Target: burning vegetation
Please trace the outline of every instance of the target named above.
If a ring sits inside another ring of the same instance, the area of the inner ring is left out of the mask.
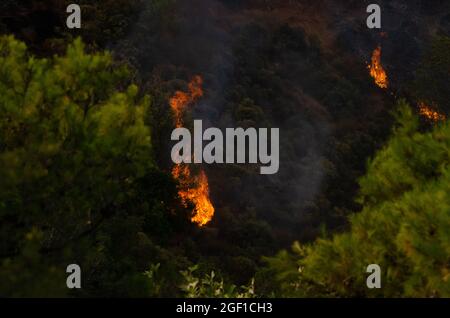
[[[373,79],[374,79],[377,86],[384,89],[388,88],[389,83],[387,75],[381,63],[381,46],[378,46],[373,52],[370,65],[368,65],[368,69],[370,70],[370,74]]]
[[[170,100],[170,105],[174,113],[176,122],[176,127],[178,128],[183,126],[183,118],[184,112],[187,106],[191,104],[195,101],[203,96],[203,92],[202,88],[203,80],[200,76],[196,75],[191,81],[188,86],[190,91],[186,93],[178,90]]]
[[[381,46],[378,46],[373,52],[371,60],[371,64],[367,66],[369,68],[371,77],[375,80],[376,85],[384,89],[388,89],[389,83],[388,76],[381,63]],[[442,114],[435,110],[437,108],[434,104],[433,106],[428,105],[424,102],[419,102],[418,105],[419,114],[428,120],[432,122],[437,122],[446,120],[446,115]]]
[[[446,116],[445,115],[438,112],[433,109],[434,107],[429,106],[423,102],[419,102],[418,106],[420,115],[433,122],[437,122],[446,120]]]
[[[203,226],[210,222],[214,214],[214,208],[209,196],[209,185],[206,173],[202,170],[196,175],[187,164],[176,164],[172,170],[172,175],[179,183],[179,188],[178,192],[183,204],[187,207],[190,202],[194,205],[194,215],[190,220],[200,226]],[[182,127],[184,122],[183,118],[186,108],[195,101],[203,96],[202,83],[204,82],[200,76],[195,76],[189,84],[189,92],[177,91],[170,100],[170,105],[174,113],[175,119],[175,124],[177,128]]]

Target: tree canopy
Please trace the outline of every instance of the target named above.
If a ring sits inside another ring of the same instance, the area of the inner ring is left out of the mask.
[[[268,259],[271,269],[278,273],[282,293],[286,295],[304,296],[379,297],[448,297],[450,293],[450,199],[448,195],[450,188],[450,126],[449,121],[437,126],[431,131],[424,132],[420,130],[419,120],[406,103],[401,101],[397,113],[398,123],[389,142],[370,163],[367,175],[360,180],[360,201],[364,208],[361,212],[350,217],[350,230],[344,233],[322,238],[310,245],[294,244],[293,253],[281,252],[277,257]],[[367,289],[366,284],[366,269],[369,264],[378,264],[382,271],[382,289]]]
[[[66,55],[49,59],[39,59],[29,55],[24,44],[9,36],[0,38],[0,279],[0,294],[17,296],[56,295],[66,294],[64,267],[71,263],[83,264],[95,288],[111,294],[116,293],[110,285],[119,284],[133,286],[139,279],[145,288],[146,280],[142,274],[150,263],[144,261],[152,256],[141,257],[139,247],[146,248],[151,255],[151,241],[147,235],[169,232],[166,225],[169,214],[161,204],[165,200],[169,201],[175,190],[170,179],[156,169],[152,155],[151,130],[145,118],[150,105],[150,96],[139,97],[137,86],[127,83],[127,70],[114,64],[110,53],[87,54],[80,39],[68,47]],[[159,225],[157,231],[152,225],[156,219]],[[22,294],[14,286],[20,285]],[[120,293],[128,294],[125,287]],[[93,275],[96,270],[102,274]]]

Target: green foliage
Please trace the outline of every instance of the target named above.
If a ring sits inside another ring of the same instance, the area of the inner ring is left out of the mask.
[[[65,282],[66,278],[64,268],[55,266],[49,258],[39,252],[43,233],[33,228],[26,236],[20,254],[13,258],[8,258],[1,260],[0,267],[0,295],[12,297],[60,297],[66,295],[68,290],[61,282]]]
[[[418,120],[406,103],[401,101],[397,115],[398,124],[393,136],[386,147],[380,151],[370,164],[367,176],[361,179],[360,200],[364,207],[362,212],[351,217],[351,228],[349,232],[335,235],[330,239],[320,239],[311,245],[294,245],[294,255],[282,251],[276,258],[268,259],[269,267],[277,273],[284,295],[294,296],[389,297],[448,297],[450,293],[450,202],[448,194],[450,189],[450,122],[434,127],[431,132],[419,132],[418,127]],[[382,271],[382,289],[371,289],[366,288],[366,269],[368,264],[380,264]]]
[[[144,272],[144,276],[146,277],[148,281],[151,285],[150,294],[149,296],[154,297],[159,297],[161,294],[162,288],[162,284],[157,280],[158,278],[158,271],[160,267],[160,263],[156,263],[158,264],[152,264],[148,270]]]
[[[172,202],[176,192],[175,186],[168,176],[158,171],[153,160],[150,128],[145,121],[150,103],[150,97],[139,98],[137,86],[127,84],[127,70],[114,66],[110,53],[86,54],[81,40],[76,40],[67,50],[66,55],[49,59],[39,59],[29,55],[24,44],[11,37],[1,37],[0,42],[0,180],[0,278],[9,277],[0,284],[0,295],[18,295],[17,290],[23,291],[22,296],[66,294],[64,272],[67,264],[78,263],[83,269],[85,281],[83,295],[95,294],[141,296],[149,294],[149,287],[141,272],[165,253],[156,243],[171,232],[167,202]],[[35,286],[42,284],[40,294],[35,287],[27,289],[24,280]],[[162,227],[156,231],[153,224],[156,220]],[[33,242],[30,248],[30,234]]]
[[[54,242],[64,238],[68,226],[80,233],[101,217],[102,210],[121,203],[134,180],[142,176],[152,168],[150,130],[144,123],[143,118],[149,103],[148,97],[136,102],[137,87],[131,85],[123,92],[114,92],[114,85],[126,75],[122,70],[112,70],[110,54],[86,55],[79,39],[69,48],[66,56],[56,58],[52,61],[35,59],[26,55],[24,45],[9,37],[1,39],[0,46],[1,56],[0,65],[0,136],[1,188],[0,209],[2,216],[27,217],[25,224],[44,215],[47,221],[59,222],[62,237],[53,237]],[[64,222],[76,218],[80,223]]]
[[[184,279],[184,283],[180,287],[183,292],[185,297],[192,298],[251,298],[255,297],[254,286],[254,280],[247,286],[242,286],[239,288],[232,284],[228,284],[224,283],[224,280],[217,277],[214,271],[209,274],[199,277],[195,275],[196,271],[198,270],[198,266],[193,266],[182,272],[181,273]]]

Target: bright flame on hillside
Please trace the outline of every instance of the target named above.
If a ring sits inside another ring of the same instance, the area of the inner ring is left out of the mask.
[[[436,122],[446,120],[446,116],[443,114],[441,114],[433,109],[433,108],[427,105],[423,102],[419,102],[418,106],[420,115],[423,116],[429,120]]]
[[[184,205],[187,206],[190,201],[194,204],[194,215],[190,220],[200,226],[203,226],[210,222],[214,213],[214,207],[211,202],[209,196],[209,186],[207,176],[203,170],[196,176],[192,176],[189,166],[180,164],[175,166],[172,171],[173,177],[178,180],[180,184],[179,195]]]
[[[388,79],[387,74],[381,64],[381,48],[379,45],[373,52],[370,65],[368,65],[368,69],[370,70],[370,74],[372,78],[374,78],[376,85],[377,85],[381,88],[388,88],[389,83]]]
[[[183,115],[186,107],[199,98],[203,96],[203,92],[202,88],[203,80],[200,76],[196,75],[189,84],[189,92],[186,93],[181,91],[177,91],[174,96],[170,100],[170,105],[174,113],[176,121],[176,126],[180,128],[183,124]]]
[[[198,175],[194,175],[187,164],[178,164],[172,168],[172,175],[179,183],[179,189],[178,193],[184,205],[187,206],[191,201],[194,205],[194,215],[190,220],[200,226],[203,226],[210,222],[214,214],[214,207],[211,202],[209,195],[209,185],[207,177],[202,169]],[[170,104],[175,116],[175,123],[178,128],[183,126],[183,116],[187,107],[203,95],[202,85],[203,81],[200,76],[195,76],[189,84],[189,92],[177,91],[174,96],[170,99]]]

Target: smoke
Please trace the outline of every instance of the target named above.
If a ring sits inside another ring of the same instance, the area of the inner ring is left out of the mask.
[[[177,1],[175,6],[168,8],[162,19],[155,10],[166,10],[152,6],[152,1],[147,1],[140,17],[129,36],[116,46],[115,50],[118,55],[129,60],[138,69],[140,74],[148,79],[157,74],[162,81],[166,81],[169,86],[180,81],[187,82],[194,74],[200,74],[204,80],[205,97],[196,104],[192,117],[203,120],[204,129],[210,126],[222,128],[248,126],[280,128],[280,169],[278,174],[271,176],[260,176],[258,166],[248,165],[214,165],[205,167],[210,181],[210,192],[220,220],[220,211],[226,209],[236,214],[255,213],[257,217],[281,228],[291,228],[303,218],[305,208],[312,204],[319,190],[324,174],[322,165],[324,148],[329,134],[329,127],[326,112],[318,102],[303,92],[301,83],[308,74],[301,74],[301,69],[310,62],[308,55],[290,48],[274,49],[272,60],[267,60],[278,32],[282,25],[276,23],[272,26],[266,27],[267,20],[262,21],[256,16],[251,16],[238,5],[226,6],[220,1],[203,0]],[[260,70],[251,63],[259,63],[259,59],[263,60]],[[303,32],[299,29],[299,41],[305,41]],[[253,102],[246,104],[246,96]]]

